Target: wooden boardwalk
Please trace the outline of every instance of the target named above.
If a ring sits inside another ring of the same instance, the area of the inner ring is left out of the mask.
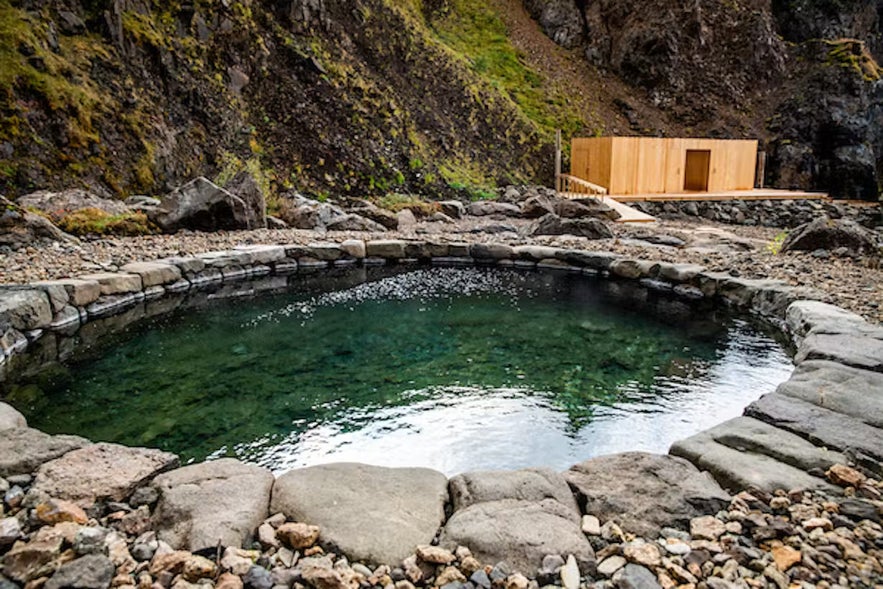
[[[615,195],[609,196],[620,202],[662,202],[695,201],[766,200],[829,200],[828,194],[816,192],[795,191],[775,189],[754,189],[750,190],[715,192],[694,192],[639,194]]]

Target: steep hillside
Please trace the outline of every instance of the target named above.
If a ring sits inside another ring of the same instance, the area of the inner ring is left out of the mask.
[[[428,3],[385,0],[297,0],[275,3],[202,1],[191,4],[142,0],[69,0],[63,3],[0,0],[0,191],[13,195],[37,188],[82,185],[113,194],[161,193],[199,174],[225,178],[245,166],[273,189],[293,187],[316,195],[385,193],[391,191],[441,193],[459,190],[478,194],[497,183],[549,180],[553,129],[559,127],[578,132],[583,122],[544,88],[544,80],[522,63],[497,15],[476,2],[456,12]]]
[[[878,7],[873,0],[698,0],[279,0],[199,0],[192,2],[145,0],[0,0],[0,193],[14,196],[40,188],[85,187],[104,195],[161,194],[199,174],[223,181],[248,168],[270,195],[292,187],[317,197],[379,195],[395,192],[483,197],[496,185],[514,182],[551,182],[553,130],[574,134],[700,135],[760,138],[770,155],[768,179],[777,186],[827,189],[840,196],[875,199],[883,169],[883,88],[876,60],[882,50]]]

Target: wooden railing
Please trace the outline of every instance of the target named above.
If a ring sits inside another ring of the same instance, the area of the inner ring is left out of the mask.
[[[573,198],[575,195],[579,196],[583,195],[588,196],[602,196],[607,194],[607,189],[603,187],[573,176],[566,174],[558,174],[556,181],[556,191],[560,194]]]

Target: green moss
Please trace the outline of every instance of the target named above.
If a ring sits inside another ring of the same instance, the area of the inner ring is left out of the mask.
[[[119,215],[112,215],[99,209],[87,208],[67,214],[56,220],[58,227],[68,233],[81,236],[92,234],[99,235],[125,235],[129,236],[150,234],[155,232],[148,220],[146,215],[142,212],[130,212]]]
[[[883,69],[875,60],[863,41],[852,39],[825,40],[824,42],[830,47],[827,62],[829,66],[842,67],[853,70],[865,80],[871,82],[880,80],[883,75]]]
[[[390,193],[376,200],[375,204],[380,207],[394,212],[398,212],[406,209],[411,210],[418,217],[427,217],[441,210],[438,204],[422,200],[419,196],[408,194],[394,193]]]
[[[43,98],[50,110],[68,113],[68,144],[72,147],[82,147],[100,140],[93,126],[96,114],[112,106],[111,100],[98,87],[89,74],[94,59],[109,59],[109,49],[95,36],[60,37],[58,51],[51,50],[48,45],[48,29],[50,20],[43,14],[30,13],[12,6],[8,0],[0,0],[0,99],[7,112],[23,112],[27,108],[16,99],[17,91],[24,90]],[[0,126],[3,139],[21,135],[21,118],[13,114],[5,117]],[[28,56],[24,55],[21,48],[27,48]]]
[[[468,62],[472,70],[512,100],[526,117],[547,133],[559,128],[570,134],[578,132],[584,125],[576,109],[567,104],[567,99],[550,88],[542,76],[527,66],[521,53],[511,44],[505,24],[495,11],[481,0],[450,0],[441,18],[432,23],[436,36],[458,56]]]

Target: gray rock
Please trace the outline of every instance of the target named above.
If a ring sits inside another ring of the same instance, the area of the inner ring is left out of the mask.
[[[750,417],[741,416],[727,421],[707,430],[703,434],[711,437],[714,441],[739,451],[765,455],[796,468],[807,471],[814,469],[826,470],[836,463],[846,464],[846,457],[836,451],[816,446],[797,435]]]
[[[0,195],[0,246],[17,248],[28,245],[43,239],[66,242],[76,242],[76,239],[60,230],[47,219],[40,215],[32,213],[5,198]]]
[[[121,272],[137,275],[141,277],[142,288],[147,288],[153,286],[159,286],[176,282],[181,279],[182,275],[180,269],[175,265],[153,262],[135,262],[124,265],[120,268]]]
[[[645,567],[629,563],[613,578],[617,589],[661,589],[655,574]]]
[[[528,235],[534,236],[549,235],[571,235],[583,237],[590,239],[602,239],[614,237],[611,229],[603,222],[594,218],[572,219],[565,219],[553,214],[549,214],[542,217],[533,223],[527,230]]]
[[[406,242],[399,240],[375,240],[366,242],[366,256],[373,257],[393,259],[400,259],[405,257]]]
[[[557,252],[555,257],[571,265],[588,268],[599,271],[608,270],[615,261],[619,259],[618,255],[612,252],[598,251],[565,250]]]
[[[215,546],[220,542],[224,546],[239,547],[250,540],[254,531],[267,516],[271,489],[274,481],[272,473],[266,469],[226,458],[182,467],[159,476],[151,483],[160,495],[152,520],[159,538],[175,548],[196,551]]]
[[[51,323],[53,314],[49,299],[46,293],[40,290],[0,290],[0,329],[11,327],[20,331],[26,331],[45,328]]]
[[[613,275],[629,279],[636,279],[649,276],[656,265],[654,262],[642,260],[630,259],[620,259],[611,263],[609,270]]]
[[[766,492],[772,492],[778,489],[793,490],[831,490],[831,486],[822,479],[811,476],[801,469],[790,466],[766,455],[742,451],[718,443],[706,431],[688,438],[674,443],[670,450],[671,454],[685,458],[701,469],[706,470],[725,488],[735,491],[752,488],[756,488]]]
[[[330,231],[354,231],[377,232],[382,232],[387,231],[385,227],[367,218],[352,214],[348,214],[343,217],[335,219],[330,222],[326,225],[326,229]]]
[[[363,217],[381,225],[386,229],[393,230],[398,229],[399,224],[399,220],[396,214],[386,209],[379,207],[368,201],[360,200],[355,206],[349,209],[349,212]]]
[[[787,327],[795,337],[801,339],[814,329],[821,328],[827,333],[836,333],[843,329],[846,324],[865,324],[864,319],[860,316],[836,306],[817,301],[801,301],[793,302],[787,309],[785,318]]]
[[[572,512],[575,519],[580,516],[579,509],[564,477],[550,469],[542,468],[534,468],[515,471],[477,471],[457,475],[449,481],[449,489],[454,512],[464,509],[474,504],[509,499],[533,502],[539,502],[545,499],[553,499]]]
[[[143,288],[140,275],[135,274],[106,272],[84,275],[80,278],[87,281],[98,282],[102,295],[113,295],[140,292]]]
[[[531,219],[536,219],[542,217],[547,214],[555,214],[555,209],[552,201],[549,197],[542,195],[537,195],[527,198],[521,205],[521,213],[524,218]]]
[[[479,244],[473,244],[470,248],[470,255],[474,258],[482,260],[492,260],[511,259],[513,256],[513,247],[503,244]]]
[[[183,228],[202,231],[209,231],[243,229],[254,229],[257,225],[254,212],[244,200],[203,177],[198,177],[170,193],[161,199],[162,204],[148,213],[148,217],[165,232],[174,232]]]
[[[236,174],[223,188],[243,201],[246,205],[247,221],[248,228],[254,229],[267,227],[266,210],[266,199],[259,182],[254,178],[250,172],[243,170]]]
[[[74,550],[78,555],[99,554],[107,554],[107,546],[105,542],[111,531],[109,529],[98,527],[83,527],[78,529],[75,535],[73,545]]]
[[[460,219],[466,215],[466,207],[461,201],[449,200],[447,201],[442,201],[438,202],[442,213],[454,219]]]
[[[439,472],[421,468],[388,468],[350,463],[335,463],[290,471],[277,479],[273,489],[270,511],[285,513],[288,518],[320,526],[320,542],[336,547],[353,560],[375,563],[397,563],[412,554],[417,545],[430,544],[444,519],[444,506],[447,499],[447,479]]]
[[[42,464],[57,458],[71,451],[84,447],[92,442],[80,437],[66,435],[52,436],[31,428],[16,428],[4,431],[0,438],[0,476],[6,477],[19,474],[29,474],[36,470]]]
[[[68,295],[70,304],[79,307],[83,307],[97,300],[101,294],[101,287],[96,281],[92,281],[80,279],[59,279],[61,280],[38,282],[35,286],[46,287],[60,286],[65,289]]]
[[[87,555],[62,565],[46,583],[44,587],[48,589],[109,589],[116,568],[108,556],[93,554]]]
[[[115,444],[97,443],[75,450],[42,465],[37,472],[32,490],[46,493],[55,498],[74,502],[85,508],[98,500],[124,501],[135,488],[142,485],[161,472],[177,466],[178,460],[176,455],[153,449],[128,447]]]
[[[788,395],[773,393],[764,396],[747,407],[745,414],[805,438],[817,445],[845,453],[861,453],[883,462],[883,430],[871,426],[852,417],[836,412]]]
[[[580,13],[579,5],[573,1],[565,0],[529,0],[524,3],[532,15],[540,24],[548,36],[556,43],[566,48],[571,49],[577,47],[584,42],[585,27],[583,17]]]
[[[0,518],[0,551],[11,545],[22,536],[22,531],[20,523],[18,519],[14,517]]]
[[[630,452],[595,458],[573,466],[564,475],[584,506],[584,512],[597,516],[603,522],[616,521],[624,530],[647,537],[655,537],[662,527],[670,526],[686,529],[691,518],[707,513],[713,513],[726,507],[731,497],[706,473],[702,472],[685,460],[671,456],[634,452]]]
[[[80,189],[71,189],[59,192],[41,191],[28,194],[18,198],[17,203],[21,207],[40,210],[47,213],[58,211],[76,212],[85,209],[97,209],[111,215],[120,215],[129,211],[129,207],[120,201],[103,198]]]
[[[455,512],[445,525],[440,538],[441,543],[449,542],[470,548],[474,556],[482,562],[505,562],[515,570],[534,572],[540,565],[547,554],[574,554],[580,569],[585,575],[594,572],[595,566],[594,552],[579,526],[579,519],[570,506],[565,506],[554,499],[546,499],[539,501],[523,501],[515,499],[504,499],[480,503],[476,503]]]
[[[27,422],[24,416],[10,405],[0,402],[0,431],[15,428],[27,428]]]
[[[575,219],[591,217],[606,220],[616,220],[622,216],[609,206],[601,202],[594,199],[584,199],[580,200],[566,199],[557,199],[552,202],[554,208],[553,212],[560,217],[567,219]]]
[[[493,201],[479,201],[469,204],[466,208],[467,214],[474,216],[486,216],[495,215],[511,217],[521,217],[521,209],[516,205],[508,203]]]
[[[795,363],[799,365],[806,360],[829,360],[857,368],[883,372],[883,328],[869,326],[866,330],[855,329],[847,333],[832,334],[812,332],[802,342],[795,357]]]
[[[823,408],[855,418],[877,428],[883,428],[883,396],[879,392],[883,390],[883,374],[851,367],[834,362],[822,360],[810,360],[800,364],[792,374],[788,381],[779,386],[776,392],[811,403]]]
[[[398,232],[412,232],[416,226],[417,222],[417,219],[414,214],[410,209],[404,209],[396,213],[397,225]]]
[[[824,216],[798,227],[789,233],[781,247],[781,252],[796,251],[814,251],[819,249],[830,250],[842,247],[846,248],[851,252],[869,254],[875,254],[879,253],[874,233],[849,219],[839,219],[833,220]]]
[[[242,576],[242,580],[246,588],[253,589],[271,589],[274,584],[270,571],[260,566],[254,565]]]

